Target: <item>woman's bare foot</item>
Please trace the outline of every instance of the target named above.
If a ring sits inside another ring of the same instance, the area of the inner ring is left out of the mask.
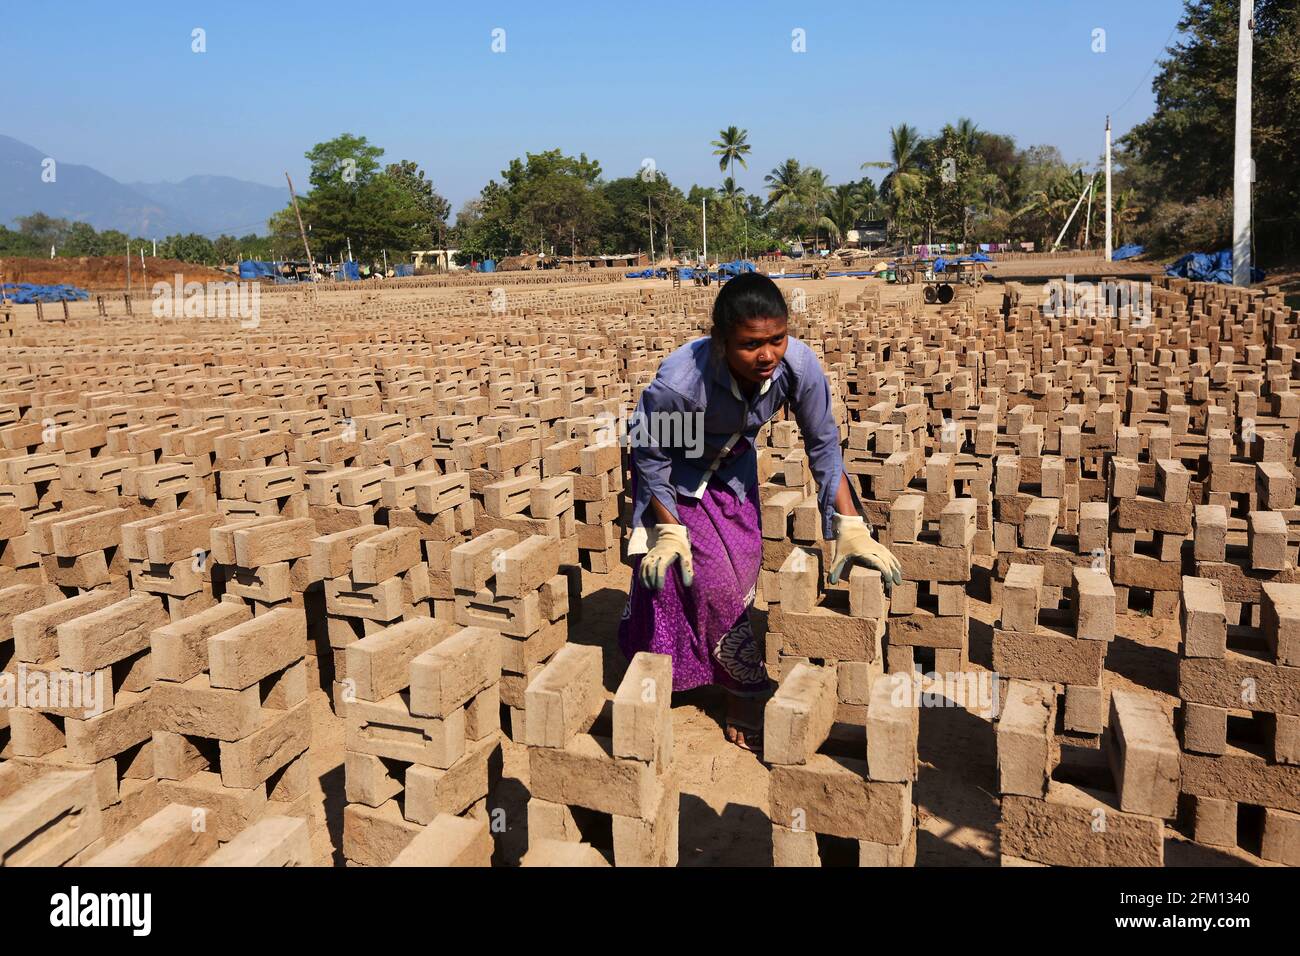
[[[727,740],[743,749],[762,755],[763,698],[747,698],[728,694],[724,731]]]

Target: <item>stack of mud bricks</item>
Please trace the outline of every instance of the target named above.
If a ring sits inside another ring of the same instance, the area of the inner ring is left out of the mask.
[[[824,553],[808,546],[795,546],[786,553],[779,570],[769,578],[767,630],[764,642],[766,671],[769,678],[779,683],[795,668],[805,663],[827,668],[836,674],[836,721],[845,725],[865,725],[871,686],[884,670],[882,645],[889,606],[879,571],[859,566],[846,568],[846,587],[821,591]],[[755,679],[761,675],[760,661],[740,662],[752,664]],[[820,522],[820,511],[814,507],[812,521]],[[765,551],[776,542],[764,541]]]
[[[150,640],[154,677],[151,694],[154,711],[152,742],[155,773],[164,801],[201,810],[202,824],[220,844],[228,843],[247,827],[268,816],[311,817],[309,749],[313,730],[308,696],[307,625],[303,609],[285,604],[256,615],[243,601],[224,600],[198,613],[154,628]]]
[[[310,577],[323,581],[325,622],[331,657],[329,672],[333,674],[332,696],[337,714],[345,714],[351,696],[348,669],[348,648],[359,640],[402,622],[433,618],[430,565],[424,560],[420,531],[410,527],[385,528],[379,525],[362,525],[354,529],[335,532],[308,541]],[[449,623],[451,615],[444,614],[441,620]]]
[[[287,816],[268,816],[249,824],[226,841],[220,841],[215,830],[208,826],[208,807],[169,803],[123,834],[81,860],[80,865],[88,867],[267,867],[308,866],[312,864],[310,828],[307,819]],[[4,815],[4,804],[0,802],[0,816]],[[11,865],[22,865],[28,861],[20,860]]]
[[[582,566],[595,573],[610,573],[620,562],[620,540],[617,524],[620,494],[624,489],[623,448],[609,435],[611,419],[581,418],[567,422],[571,437],[545,449],[542,470],[549,480],[566,473],[572,476],[574,511],[573,527]]]
[[[1045,586],[1059,589],[1070,585],[1072,568],[1104,561],[1108,553],[1106,509],[1105,501],[1081,503],[1077,461],[1059,456],[1025,455],[1026,445],[1038,445],[1042,436],[1041,426],[1027,424],[1020,429],[1020,454],[996,456],[993,475],[995,579],[1004,580],[1012,564],[1031,564],[1043,567]]]
[[[500,693],[502,639],[498,631],[421,617],[392,624],[346,646],[349,699],[345,711],[345,780],[347,803],[344,818],[343,851],[349,865],[488,865],[493,852],[488,801],[501,773]]]
[[[429,578],[429,597],[432,616],[450,621],[454,616],[454,595],[449,576],[451,550],[471,537],[483,524],[475,520],[475,505],[471,495],[471,476],[467,471],[441,472],[434,470],[416,471],[383,479],[380,483],[383,497],[384,514],[391,529],[413,530],[417,535]]]
[[[1180,773],[1179,750],[1171,719],[1154,697],[1141,691],[1117,688],[1112,692],[1105,738],[1099,750],[1062,746],[1053,729],[1057,722],[1057,694],[1047,683],[1014,679],[1004,685],[1005,696],[996,730],[998,789],[1001,796],[1000,851],[1002,866],[1164,866],[1164,825],[1177,815]]]
[[[671,711],[672,671],[669,656],[639,652],[633,658],[612,700],[606,698],[602,678],[602,652],[599,646],[567,644],[529,684],[526,693],[526,738],[529,770],[528,851],[522,860],[524,866],[677,866],[680,786],[673,763],[673,740]]]
[[[1154,618],[1167,620],[1177,615],[1180,600],[1183,551],[1193,532],[1192,475],[1180,460],[1167,457],[1173,452],[1167,429],[1153,429],[1149,436],[1151,462],[1139,462],[1135,453],[1138,436],[1133,428],[1122,428],[1119,435],[1117,454],[1111,461],[1111,492],[1110,536],[1112,572],[1119,610],[1148,606]],[[1095,502],[1087,506],[1089,530],[1100,527],[1101,511]]]
[[[11,618],[13,657],[10,663],[15,684],[27,687],[8,713],[12,761],[39,773],[55,770],[88,771],[97,810],[104,811],[102,833],[81,852],[93,852],[99,842],[137,823],[142,812],[156,810],[156,751],[151,742],[158,715],[151,687],[155,669],[150,640],[154,630],[167,623],[166,612],[159,598],[100,589],[49,603],[34,603],[32,594],[14,596],[29,608]]]
[[[896,498],[889,513],[888,546],[902,568],[903,582],[892,588],[887,629],[887,670],[910,673],[919,664],[933,663],[933,672],[954,673],[965,670],[969,662],[967,587],[971,579],[972,556],[977,534],[977,500],[952,497],[952,456],[937,454],[927,462],[927,494],[906,493]]]
[[[912,787],[917,775],[918,712],[912,692],[911,676],[874,674],[866,689],[865,720],[851,727],[838,722],[842,692],[837,688],[843,669],[800,662],[790,670],[765,708],[763,760],[770,765],[769,796],[775,866],[819,866],[826,864],[899,867],[915,865],[915,814]]]
[[[578,607],[579,567],[560,568],[561,540],[547,535],[523,535],[504,527],[490,530],[453,549],[450,554],[450,577],[455,596],[454,621],[459,626],[491,629],[499,634],[501,675],[500,702],[509,712],[509,735],[516,744],[526,740],[526,688],[547,661],[567,643],[572,608]]]
[[[258,432],[250,435],[244,431],[217,438],[214,444],[219,454],[220,495],[217,505],[222,515],[230,519],[273,517],[309,519],[310,512],[302,468],[296,466],[244,467],[242,461],[229,456],[283,448],[286,442],[283,432]],[[257,447],[265,436],[275,438],[267,447]]]
[[[121,549],[129,567],[132,592],[154,594],[162,601],[171,621],[177,621],[211,607],[217,600],[211,578],[211,563],[207,560],[213,527],[221,523],[221,516],[214,512],[184,509],[126,523],[121,526]]]
[[[993,634],[993,670],[1003,677],[1051,684],[1064,699],[1062,707],[1053,706],[1053,713],[1061,714],[1061,726],[1051,728],[1065,740],[1082,747],[1098,747],[1104,729],[1107,701],[1103,680],[1106,651],[1116,632],[1116,598],[1114,586],[1103,570],[1074,567],[1070,586],[1060,589],[1046,586],[1044,566],[1012,563],[1002,585],[1000,618]]]
[[[128,514],[126,509],[91,507],[58,511],[48,516],[32,519],[27,528],[27,545],[39,559],[46,582],[66,597],[102,588],[124,593],[128,588],[128,563],[122,547],[122,525]]]
[[[1257,572],[1246,571],[1245,580],[1254,582],[1259,591],[1257,623],[1250,622],[1249,605],[1224,599],[1235,596],[1230,582],[1188,576],[1182,579],[1182,642],[1179,675],[1184,810],[1195,842],[1213,847],[1240,847],[1269,861],[1293,866],[1300,865],[1300,584],[1270,582]]]

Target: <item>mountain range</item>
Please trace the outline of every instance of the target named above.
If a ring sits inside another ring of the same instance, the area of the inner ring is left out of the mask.
[[[197,232],[214,238],[222,232],[233,235],[266,234],[268,217],[288,203],[287,189],[217,175],[195,175],[174,183],[122,183],[89,166],[57,161],[53,167],[53,181],[47,181],[47,153],[11,137],[0,134],[0,225],[15,228],[14,218],[36,212],[88,223],[98,230],[117,229],[132,236],[160,238],[171,234]]]

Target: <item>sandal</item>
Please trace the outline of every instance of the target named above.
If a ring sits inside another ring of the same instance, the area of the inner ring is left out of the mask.
[[[742,749],[761,756],[763,748],[763,731],[761,727],[756,727],[747,722],[733,719],[727,719],[724,724],[724,737],[730,742]],[[744,731],[744,741],[740,740],[733,736],[733,731]]]

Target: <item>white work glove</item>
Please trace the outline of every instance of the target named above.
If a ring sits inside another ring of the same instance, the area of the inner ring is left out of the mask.
[[[654,544],[643,558],[640,567],[640,579],[643,585],[658,592],[662,587],[669,567],[674,561],[680,561],[680,572],[684,586],[691,587],[693,579],[693,566],[686,526],[678,524],[656,524]]]
[[[888,589],[902,582],[901,565],[891,552],[874,539],[861,516],[847,516],[838,513],[834,514],[833,525],[835,535],[829,581],[833,584],[838,583],[841,574],[848,563],[855,559],[881,572],[883,585]]]

